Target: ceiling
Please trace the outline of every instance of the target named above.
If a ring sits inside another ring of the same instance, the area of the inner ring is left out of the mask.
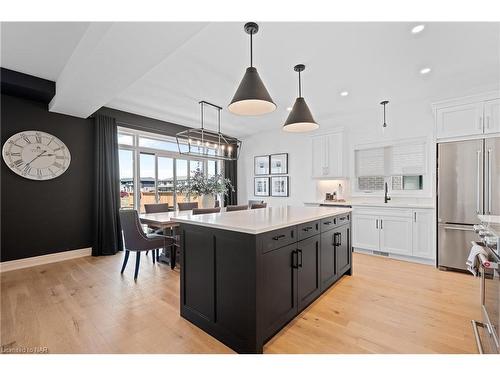
[[[297,76],[293,69],[294,64],[305,63],[306,69],[303,73],[303,93],[318,123],[327,126],[335,122],[335,118],[375,107],[383,99],[388,99],[395,105],[423,99],[436,100],[469,93],[473,88],[500,86],[500,23],[425,23],[426,29],[415,36],[410,30],[416,23],[307,23],[271,22],[261,23],[259,32],[254,38],[254,63],[278,107],[275,112],[259,117],[239,117],[228,112],[227,107],[249,62],[249,41],[241,23],[93,23],[2,23],[1,66],[56,81],[57,93],[49,107],[51,111],[86,117],[99,108],[105,106],[189,126],[199,126],[199,101],[204,100],[223,106],[222,131],[240,137],[280,128],[288,114],[286,108],[292,105],[297,92]],[[419,72],[422,67],[431,67],[431,73],[423,76]],[[346,98],[338,95],[343,90],[350,92]]]

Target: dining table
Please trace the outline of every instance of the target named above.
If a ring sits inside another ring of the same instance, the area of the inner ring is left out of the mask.
[[[176,234],[175,231],[179,224],[179,223],[175,221],[175,218],[181,216],[187,216],[192,214],[192,211],[188,211],[172,211],[156,213],[147,213],[139,214],[139,218],[141,223],[142,224],[157,228],[164,231],[166,234],[170,229],[174,238]],[[174,245],[170,250],[170,256],[167,256],[166,251],[168,249],[163,249],[158,259],[160,261],[170,264],[171,269],[175,269],[176,258],[175,249]]]

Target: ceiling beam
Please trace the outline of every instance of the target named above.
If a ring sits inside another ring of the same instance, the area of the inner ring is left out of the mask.
[[[159,64],[205,27],[207,23],[143,23],[139,22],[125,23],[91,23],[66,64],[56,82],[56,94],[49,104],[49,111],[86,118],[105,105],[148,72]]]

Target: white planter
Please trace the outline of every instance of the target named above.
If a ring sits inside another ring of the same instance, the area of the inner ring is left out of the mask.
[[[208,194],[200,196],[199,204],[200,208],[214,208],[215,206],[215,196],[212,194]]]

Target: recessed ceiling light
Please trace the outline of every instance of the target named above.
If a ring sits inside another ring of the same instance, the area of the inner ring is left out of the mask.
[[[420,70],[420,74],[425,75],[431,72],[431,68],[425,67],[427,68],[423,68]]]
[[[340,96],[345,97],[349,95],[349,92],[347,91],[342,91],[341,93],[340,91]]]
[[[290,112],[292,109],[292,107],[287,107],[286,110]]]
[[[411,32],[414,34],[417,34],[421,32],[425,29],[425,25],[421,24],[420,25],[416,25],[416,26],[412,28]]]

